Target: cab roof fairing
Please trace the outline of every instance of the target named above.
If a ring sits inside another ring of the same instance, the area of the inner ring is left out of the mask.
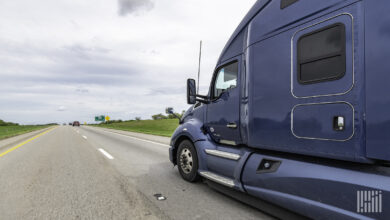
[[[248,12],[235,30],[226,44],[218,60],[217,65],[217,66],[225,60],[226,60],[232,57],[229,57],[225,59],[224,56],[227,51],[228,51],[229,47],[233,44],[236,39],[247,26],[252,19],[261,11],[263,10],[263,8],[272,0],[258,0],[252,7]]]

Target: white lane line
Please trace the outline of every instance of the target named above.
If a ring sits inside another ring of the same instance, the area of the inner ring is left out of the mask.
[[[105,151],[105,150],[101,148],[97,149],[105,156],[109,159],[111,160],[115,158],[114,157]]]
[[[146,142],[155,144],[167,147],[170,147],[170,145],[163,144],[158,142],[151,141],[139,138],[138,138],[131,136],[118,133],[104,130],[101,130],[109,133],[117,134],[118,135],[123,136],[134,139]]]
[[[87,139],[87,137],[83,135],[82,137],[85,139]]]

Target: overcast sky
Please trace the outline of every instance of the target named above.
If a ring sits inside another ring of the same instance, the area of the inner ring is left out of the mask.
[[[203,52],[200,84],[202,93],[207,93],[211,75],[221,51],[232,33],[256,0],[229,1],[225,0],[48,0],[13,0],[0,2],[0,119],[25,124],[56,122],[61,123],[76,120],[83,122],[93,122],[95,115],[109,115],[113,119],[129,120],[139,116],[146,119],[157,113],[163,113],[166,107],[171,106],[180,111],[188,108],[185,97],[186,90],[185,85],[187,77],[196,78],[199,47],[199,39],[203,40]]]

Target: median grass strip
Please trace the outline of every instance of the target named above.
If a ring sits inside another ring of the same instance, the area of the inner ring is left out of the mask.
[[[49,127],[49,125],[11,125],[9,126],[0,126],[0,140],[3,139],[19,135],[31,132],[37,130]]]
[[[108,124],[104,124],[94,125],[92,126],[121,130],[134,132],[150,134],[169,137],[171,136],[176,128],[179,124],[179,123],[178,119],[162,119],[160,120],[149,120],[129,121],[119,122]]]

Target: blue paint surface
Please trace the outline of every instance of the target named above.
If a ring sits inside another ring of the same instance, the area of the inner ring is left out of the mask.
[[[179,142],[185,138],[194,142],[199,160],[199,171],[209,171],[234,181],[235,189],[278,205],[285,208],[311,218],[338,219],[390,219],[390,168],[382,165],[390,160],[390,1],[382,0],[375,1],[363,0],[300,0],[284,9],[280,9],[280,0],[258,0],[235,31],[225,47],[217,63],[216,69],[234,60],[239,62],[238,88],[227,91],[217,100],[191,108],[186,113],[183,121],[172,137],[170,157],[174,164],[175,150]],[[339,22],[345,26],[345,37],[346,67],[344,76],[340,79],[310,84],[300,84],[297,79],[297,43],[300,37],[311,32]],[[357,213],[357,192],[362,190],[380,190],[385,198],[382,205],[386,207],[382,213]],[[270,159],[280,162],[280,168],[269,173],[257,173],[262,160]],[[240,159],[236,161],[207,154],[206,149],[218,150],[240,155]],[[341,131],[334,130],[334,119],[337,115],[345,118],[345,129]],[[225,126],[232,121],[239,126],[235,130]],[[234,145],[225,145],[221,140],[233,141]]]

